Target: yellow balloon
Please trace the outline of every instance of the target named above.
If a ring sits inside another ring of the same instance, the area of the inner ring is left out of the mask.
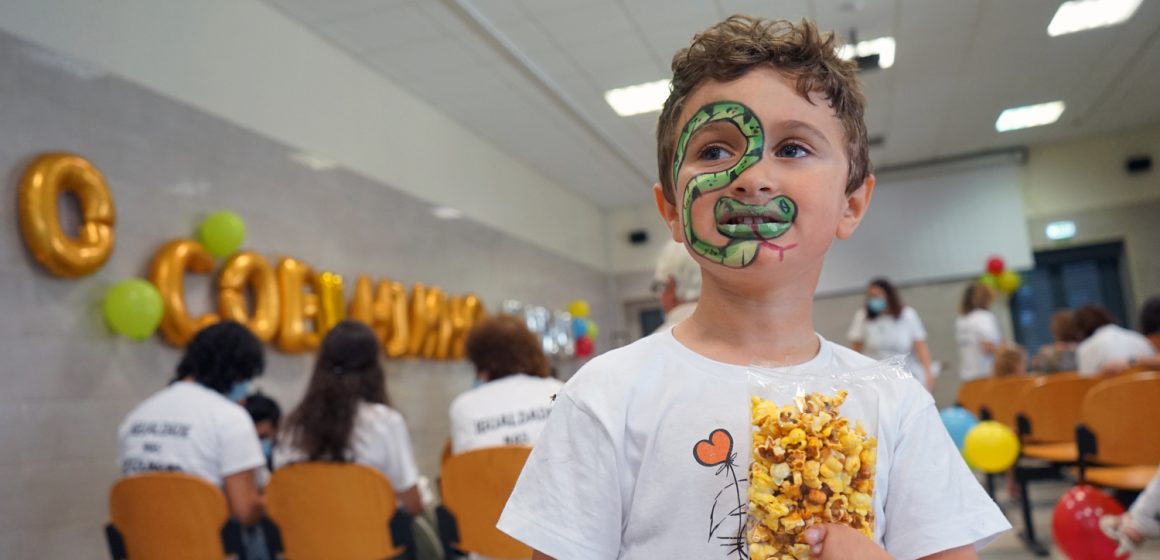
[[[278,263],[276,268],[280,295],[280,322],[275,344],[286,353],[296,353],[314,350],[320,345],[321,335],[316,331],[306,329],[306,321],[313,321],[317,326],[319,318],[320,306],[318,294],[322,293],[318,275],[314,274],[310,266],[296,259],[284,257]],[[314,293],[303,293],[308,286]]]
[[[275,270],[265,258],[253,252],[244,251],[235,254],[227,260],[218,277],[218,301],[219,313],[223,318],[243,323],[263,342],[270,342],[277,332],[280,314],[278,285]],[[248,310],[246,294],[247,287],[252,291],[253,297],[252,313]]]
[[[177,239],[164,244],[155,254],[151,263],[149,275],[150,280],[157,288],[162,297],[164,312],[160,327],[163,337],[172,345],[183,348],[195,334],[203,328],[221,320],[216,314],[208,313],[195,318],[189,316],[185,300],[184,279],[186,273],[209,274],[214,268],[214,259],[197,241],[186,239]]]
[[[578,299],[570,302],[568,309],[569,313],[575,318],[586,318],[590,312],[590,305],[585,299]]]
[[[83,157],[65,153],[48,153],[40,156],[30,164],[21,180],[19,194],[19,215],[22,234],[32,256],[54,275],[65,277],[77,277],[89,274],[100,268],[112,253],[115,243],[115,211],[113,199],[99,170]],[[60,224],[58,206],[60,194],[70,192],[79,200],[81,217],[77,238],[71,237],[65,233]]]
[[[988,473],[998,473],[1010,469],[1018,459],[1020,446],[1017,436],[1011,429],[1000,423],[993,421],[983,421],[969,431],[964,441],[963,454],[969,464],[973,467]]]
[[[1017,272],[1010,270],[1006,270],[996,277],[996,284],[999,290],[1004,294],[1009,295],[1017,291],[1021,284],[1021,277]]]

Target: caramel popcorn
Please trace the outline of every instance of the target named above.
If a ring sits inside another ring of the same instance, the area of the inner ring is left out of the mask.
[[[756,396],[752,397],[753,450],[749,473],[749,525],[747,537],[750,560],[803,560],[810,557],[809,548],[804,539],[805,529],[816,523],[843,523],[872,538],[874,534],[873,492],[877,439],[868,435],[861,423],[851,423],[838,413],[847,396],[846,390],[833,396],[811,393],[796,397],[791,405],[780,406]]]

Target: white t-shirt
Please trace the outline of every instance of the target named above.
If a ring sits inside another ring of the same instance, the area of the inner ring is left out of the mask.
[[[536,549],[561,560],[596,558],[647,559],[659,558],[744,559],[744,515],[748,502],[744,478],[750,459],[750,395],[747,368],[713,361],[686,348],[667,330],[592,359],[559,393],[548,423],[526,465],[497,527]],[[939,418],[932,397],[912,378],[889,383],[879,401],[879,444],[875,501],[878,540],[898,559],[916,558],[955,547],[985,543],[1011,526],[965,465]],[[873,360],[822,339],[819,354],[801,367],[803,371],[847,371],[871,365]],[[706,467],[697,461],[694,449],[718,430],[727,430],[733,442],[734,468]]]
[[[670,330],[675,326],[691,316],[696,309],[698,302],[692,302],[682,303],[675,306],[664,315],[664,322],[653,332],[658,332]]]
[[[401,492],[409,489],[417,484],[419,476],[407,427],[401,414],[384,404],[361,402],[359,406],[348,449],[347,461],[367,465],[380,471],[388,478],[396,491]],[[307,460],[306,453],[292,445],[289,437],[281,437],[274,449],[273,458],[275,470],[286,465]]]
[[[864,346],[862,353],[876,360],[880,360],[899,355],[907,355],[907,364],[913,373],[922,374],[921,366],[913,354],[914,343],[927,340],[927,333],[917,313],[912,307],[905,306],[898,319],[885,312],[872,319],[868,319],[866,309],[861,307],[856,313],[846,336],[852,342],[862,342]]]
[[[522,374],[514,374],[479,386],[461,394],[455,398],[450,407],[452,450],[456,454],[479,448],[509,445],[532,445],[537,440],[547,421],[553,397],[563,385],[559,380]]]
[[[982,309],[976,309],[965,315],[957,316],[955,324],[955,335],[960,361],[959,365],[960,377],[964,381],[991,376],[994,356],[983,351],[982,342],[989,342],[997,346],[1001,341],[1001,333],[997,318],[992,312]]]
[[[1080,343],[1076,351],[1076,356],[1078,372],[1083,375],[1095,375],[1108,361],[1126,360],[1154,355],[1156,350],[1147,337],[1137,332],[1113,324],[1109,324],[1099,328],[1089,337]]]
[[[182,472],[204,478],[216,486],[221,486],[225,477],[252,469],[264,469],[266,462],[252,419],[243,407],[215,391],[195,382],[178,381],[153,395],[134,408],[123,421],[118,429],[119,447],[118,458],[124,475],[161,471]]]

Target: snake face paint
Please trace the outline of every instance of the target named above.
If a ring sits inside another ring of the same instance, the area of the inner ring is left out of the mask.
[[[726,169],[698,174],[690,179],[685,189],[682,204],[684,232],[688,244],[700,255],[709,260],[729,267],[742,268],[753,263],[762,246],[777,251],[780,260],[784,258],[785,251],[797,245],[782,246],[771,241],[789,232],[797,215],[797,204],[787,196],[780,195],[764,204],[749,204],[730,197],[721,197],[713,208],[718,232],[729,240],[723,245],[716,245],[700,238],[694,230],[692,218],[693,205],[703,195],[726,188],[744,172],[762,159],[765,145],[764,131],[759,119],[748,107],[738,102],[722,101],[710,103],[700,108],[686,124],[676,146],[672,175],[675,181],[686,158],[690,139],[703,129],[713,126],[731,126],[743,137],[744,151],[740,155],[727,161],[733,164]]]

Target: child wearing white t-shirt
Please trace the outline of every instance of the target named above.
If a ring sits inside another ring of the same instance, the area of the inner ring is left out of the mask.
[[[591,360],[562,390],[499,523],[499,528],[535,549],[536,559],[647,558],[746,559],[746,482],[751,442],[747,365],[781,364],[821,375],[860,368],[872,360],[822,339],[812,328],[812,297],[832,239],[851,236],[868,208],[873,187],[860,92],[854,64],[839,59],[833,35],[821,36],[811,22],[766,21],[734,16],[697,35],[691,46],[674,56],[672,90],[658,123],[660,183],[653,187],[659,209],[675,240],[685,243],[703,269],[701,302],[690,318],[671,329]],[[815,559],[976,558],[975,549],[1010,526],[968,470],[941,423],[931,397],[915,379],[884,386],[879,409],[875,541],[844,525],[814,525],[805,533]]]
[[[422,514],[423,508],[418,487],[419,476],[407,427],[400,413],[388,406],[384,372],[380,360],[380,345],[375,333],[361,321],[345,320],[334,326],[323,339],[316,364],[305,395],[299,405],[288,415],[274,449],[273,458],[275,469],[297,462],[314,461],[355,462],[373,467],[385,475],[395,490],[403,509],[412,516]]]

